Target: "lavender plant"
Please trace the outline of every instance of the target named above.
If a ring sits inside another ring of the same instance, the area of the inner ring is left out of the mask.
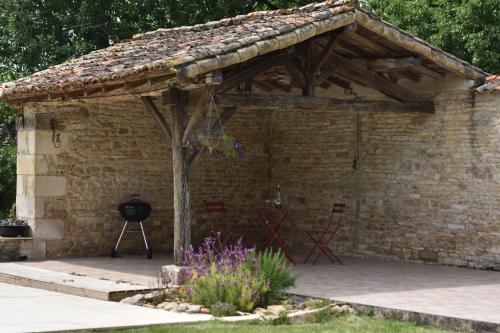
[[[257,305],[265,305],[282,296],[286,288],[293,286],[295,278],[292,274],[290,266],[281,252],[266,251],[259,254],[252,248],[243,247],[241,238],[235,244],[227,245],[222,245],[219,232],[215,237],[207,237],[199,248],[191,247],[184,251],[184,259],[183,264],[192,268],[186,280],[185,296],[192,302],[202,304],[209,307],[220,303],[233,305],[237,310],[250,311]]]

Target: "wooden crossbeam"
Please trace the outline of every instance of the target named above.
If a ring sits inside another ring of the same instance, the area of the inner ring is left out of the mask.
[[[154,102],[153,97],[149,96],[141,96],[141,100],[142,100],[147,110],[150,112],[154,119],[156,123],[162,131],[169,142],[172,142],[172,133],[170,128],[167,122],[161,112],[159,111]]]
[[[411,69],[421,65],[421,60],[417,57],[405,57],[397,58],[391,57],[389,58],[380,58],[371,60],[369,59],[352,59],[352,63],[364,68],[377,72],[402,71]]]
[[[244,109],[271,110],[308,110],[340,112],[349,111],[391,112],[406,113],[412,113],[416,112],[427,113],[434,113],[434,106],[432,102],[425,101],[415,102],[399,102],[387,100],[367,100],[361,99],[349,100],[329,98],[305,96],[281,96],[237,95],[225,94],[217,96],[218,104],[224,107],[236,107]]]
[[[200,95],[197,102],[195,106],[192,114],[186,126],[182,139],[182,143],[183,147],[188,145],[189,138],[192,134],[194,130],[198,127],[205,117],[205,111],[209,104],[211,96],[212,91],[209,87],[201,90]]]

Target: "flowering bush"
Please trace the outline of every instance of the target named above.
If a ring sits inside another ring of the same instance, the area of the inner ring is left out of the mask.
[[[217,234],[217,238],[211,237],[206,238],[198,249],[191,247],[185,251],[183,265],[192,267],[192,271],[187,279],[186,296],[192,302],[204,305],[208,307],[224,304],[233,305],[236,310],[245,311],[251,311],[255,306],[268,304],[273,300],[282,296],[285,289],[292,286],[295,281],[289,265],[281,252],[274,253],[268,250],[257,255],[255,249],[243,247],[241,238],[235,244],[223,246],[220,240],[220,234]]]
[[[197,250],[192,246],[188,249],[184,251],[184,259],[182,263],[183,266],[189,266],[194,268],[197,274],[201,275],[207,273],[213,262],[217,268],[222,268],[226,266],[230,266],[234,269],[236,268],[246,261],[249,254],[254,252],[254,249],[250,248],[245,248],[242,244],[242,239],[240,238],[235,244],[223,246],[220,238],[221,234],[217,233],[215,238],[210,236],[205,239]]]
[[[186,292],[191,302],[198,304],[202,304],[210,308],[219,303],[224,303],[233,305],[236,310],[251,312],[260,301],[262,296],[266,291],[266,282],[264,277],[259,273],[248,270],[243,264],[235,268],[229,265],[225,265],[218,267],[214,262],[207,273],[200,275],[195,271],[191,277],[189,289]]]

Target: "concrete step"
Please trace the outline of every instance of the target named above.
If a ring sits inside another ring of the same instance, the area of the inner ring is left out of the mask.
[[[123,281],[114,281],[78,275],[78,274],[65,273],[14,263],[0,263],[0,282],[50,291],[102,300],[118,301],[126,297],[140,293],[150,292],[157,289],[146,286]]]

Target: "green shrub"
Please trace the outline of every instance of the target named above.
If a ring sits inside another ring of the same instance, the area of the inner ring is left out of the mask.
[[[235,268],[228,266],[219,267],[213,262],[209,271],[201,275],[194,270],[188,282],[190,286],[187,292],[187,296],[192,303],[198,304],[202,304],[210,308],[218,303],[225,303],[232,304],[237,310],[251,312],[260,301],[262,296],[267,290],[266,285],[266,281],[262,274],[248,269],[245,265],[241,265]]]
[[[0,214],[0,218],[7,216],[12,205],[15,200],[16,190],[16,147],[14,143],[3,144],[0,142]]]
[[[273,252],[271,250],[267,250],[256,255],[252,253],[249,255],[253,255],[256,257],[246,261],[248,268],[254,272],[259,272],[265,277],[267,289],[262,295],[260,304],[265,305],[269,304],[273,300],[283,297],[283,294],[286,289],[295,285],[296,278],[293,276],[291,266],[281,251]]]

